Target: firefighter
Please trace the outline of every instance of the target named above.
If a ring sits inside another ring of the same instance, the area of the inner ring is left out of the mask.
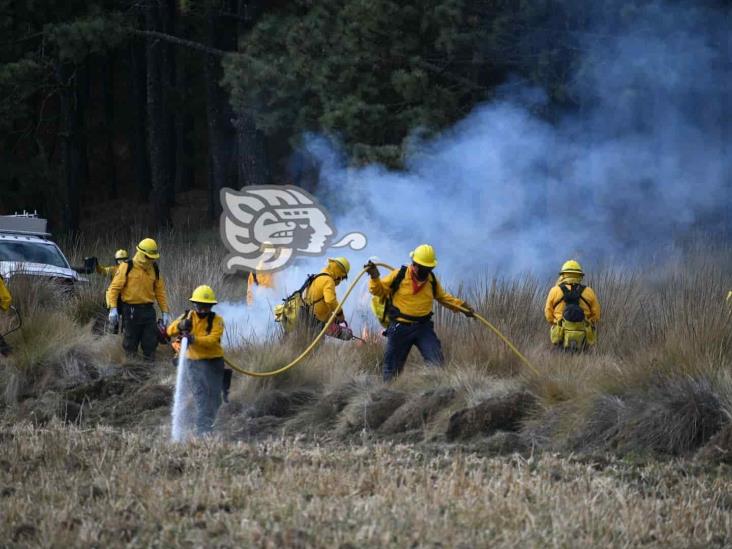
[[[128,251],[124,249],[118,249],[114,255],[115,264],[108,266],[101,266],[95,258],[93,258],[95,262],[95,269],[96,273],[113,278],[119,268],[120,265],[129,259]]]
[[[167,330],[169,337],[188,338],[188,348],[186,357],[190,362],[187,370],[186,384],[191,389],[194,399],[196,412],[195,419],[195,430],[198,435],[206,435],[212,431],[217,412],[221,404],[221,397],[224,378],[224,355],[221,341],[224,331],[224,320],[211,309],[217,302],[213,289],[206,285],[201,285],[194,290],[189,300],[193,307],[193,311],[187,311],[172,323]]]
[[[335,258],[329,258],[327,264],[319,274],[314,276],[308,288],[304,301],[306,310],[309,317],[306,323],[309,327],[311,333],[320,331],[334,311],[338,311],[333,326],[333,331],[328,334],[339,338],[341,329],[348,331],[343,311],[340,307],[337,297],[335,288],[344,280],[346,280],[350,269],[350,261],[344,257]]]
[[[364,265],[370,277],[369,290],[372,295],[386,300],[386,309],[389,321],[385,334],[387,338],[384,360],[383,377],[385,381],[390,381],[401,373],[412,346],[416,345],[427,364],[433,366],[442,366],[444,359],[441,344],[435,332],[432,317],[433,301],[437,301],[443,306],[455,312],[462,312],[471,318],[474,314],[473,309],[464,301],[446,292],[433,273],[437,263],[435,250],[431,245],[422,244],[409,254],[412,260],[411,265],[402,267],[381,278],[377,267],[371,262]]]
[[[595,293],[590,287],[582,285],[584,272],[579,262],[575,260],[568,260],[562,266],[555,286],[550,289],[545,306],[545,318],[551,326],[550,337],[553,344],[564,349],[581,350],[588,346],[596,344],[596,326],[600,319],[601,310],[599,302]]]
[[[12,297],[2,277],[0,275],[0,310],[5,312],[9,310],[12,304]],[[0,354],[4,357],[8,356],[11,353],[12,349],[1,334],[0,337]]]
[[[109,321],[111,325],[117,325],[122,314],[124,325],[123,349],[130,355],[134,355],[141,346],[145,360],[152,361],[158,344],[157,317],[154,305],[156,300],[162,314],[162,321],[167,326],[170,318],[164,281],[160,274],[156,260],[160,257],[157,244],[152,238],[145,238],[138,245],[133,259],[123,262],[118,269],[107,291],[107,302],[110,308]]]

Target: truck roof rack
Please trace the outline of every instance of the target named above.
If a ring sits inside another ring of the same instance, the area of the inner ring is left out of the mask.
[[[0,215],[0,233],[5,233],[45,237],[52,236],[47,231],[47,220],[38,216],[37,212],[31,213],[24,211],[22,214],[16,213],[12,215]]]

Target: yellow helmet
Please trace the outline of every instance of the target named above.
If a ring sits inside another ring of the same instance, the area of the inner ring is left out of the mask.
[[[215,304],[217,303],[216,297],[214,291],[210,286],[206,285],[200,285],[193,291],[189,301],[198,303]]]
[[[156,241],[151,238],[144,238],[137,246],[137,250],[141,252],[149,258],[152,259],[158,259],[160,256],[158,251],[158,247]]]
[[[346,277],[350,271],[350,263],[348,259],[344,257],[337,257],[333,258],[329,258],[328,260],[336,263],[343,269]]]
[[[425,267],[433,268],[437,266],[436,254],[434,248],[428,244],[421,244],[410,253],[410,256],[414,262]]]
[[[575,260],[568,260],[563,264],[561,269],[560,274],[576,274],[584,276],[583,270],[579,262]]]
[[[115,260],[125,260],[129,258],[129,256],[127,250],[123,249],[119,249],[115,252],[114,256]]]

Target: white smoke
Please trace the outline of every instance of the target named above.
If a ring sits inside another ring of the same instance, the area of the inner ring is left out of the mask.
[[[409,252],[420,243],[433,243],[440,259],[436,272],[449,289],[484,275],[516,276],[527,273],[551,277],[566,258],[577,258],[591,271],[600,265],[657,264],[678,254],[690,232],[729,230],[731,157],[729,153],[732,97],[731,53],[725,14],[705,8],[657,2],[627,12],[624,20],[598,18],[594,27],[583,30],[582,55],[570,92],[580,106],[567,114],[554,111],[551,121],[539,114],[550,110],[544,91],[514,82],[500,90],[493,101],[477,106],[470,115],[431,140],[412,137],[403,171],[389,170],[379,165],[353,168],[337,143],[323,136],[306,135],[303,146],[320,164],[320,180],[316,196],[326,205],[340,237],[353,230],[367,234],[368,244],[362,251],[328,250],[333,255],[347,255],[356,273],[371,255],[395,265],[409,263]],[[308,273],[320,272],[326,261],[322,259],[298,260],[297,266],[280,274],[280,284],[250,308],[220,304],[218,310],[242,334],[266,334],[273,327],[271,307],[300,286]],[[365,281],[346,308],[347,317],[358,324],[369,316]]]
[[[573,256],[591,267],[603,264],[659,261],[679,250],[679,242],[693,230],[717,231],[720,222],[728,229],[731,163],[729,151],[732,74],[723,14],[698,8],[656,3],[638,9],[624,21],[600,21],[584,38],[584,53],[571,90],[581,107],[550,122],[535,113],[548,111],[544,91],[514,84],[499,91],[499,99],[476,107],[469,116],[430,141],[413,138],[403,171],[390,171],[381,166],[351,167],[337,145],[322,136],[308,136],[305,147],[321,164],[319,198],[329,206],[339,231],[363,231],[370,241],[364,251],[348,255],[358,265],[374,254],[393,262],[408,262],[408,252],[423,241],[435,245],[440,261],[437,271],[455,282],[485,274],[555,273],[563,261]]]

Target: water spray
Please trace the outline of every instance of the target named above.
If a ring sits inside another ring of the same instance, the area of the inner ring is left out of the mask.
[[[188,361],[186,357],[188,345],[188,337],[182,337],[180,343],[180,348],[178,358],[175,390],[173,408],[172,412],[171,437],[173,442],[185,442],[187,431],[187,419],[185,409],[184,401],[186,397],[186,380]]]

